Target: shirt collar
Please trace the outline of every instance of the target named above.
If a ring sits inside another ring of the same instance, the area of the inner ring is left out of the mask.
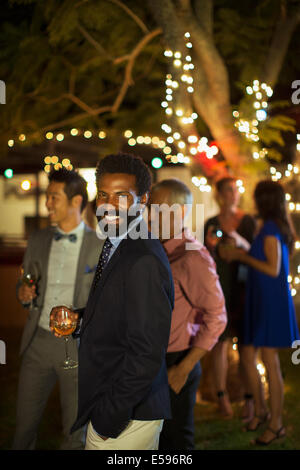
[[[64,231],[58,227],[55,229],[61,233],[65,235],[76,234],[78,238],[82,236],[83,236],[84,230],[85,225],[83,221],[81,221],[77,227],[71,231],[70,232],[66,232]]]
[[[123,239],[125,239],[131,230],[139,224],[143,218],[143,215],[141,214],[129,224],[129,227],[127,231],[122,234],[118,237],[111,237],[110,240],[114,247],[115,248],[117,248]]]
[[[163,241],[163,246],[167,254],[167,255],[171,255],[177,248],[182,246],[183,244],[184,246],[187,241],[193,241],[194,239],[190,231],[187,227],[185,227],[182,232],[180,238],[173,238],[169,239],[164,242]]]

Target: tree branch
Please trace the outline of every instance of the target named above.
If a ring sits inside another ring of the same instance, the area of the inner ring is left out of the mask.
[[[195,18],[191,8],[191,4],[190,0],[181,0],[182,7],[184,8],[185,13],[183,20],[185,23],[186,30],[190,32],[192,39],[194,49],[198,56],[202,65],[203,72],[204,72],[211,91],[214,95],[214,99],[218,100],[221,106],[223,102],[227,104],[230,102],[229,95],[229,86],[228,73],[224,63],[214,43],[213,36],[208,35],[204,29],[199,25]]]
[[[281,12],[281,17],[276,26],[269,50],[260,76],[261,80],[272,86],[276,83],[286,55],[290,41],[295,30],[300,21],[300,6],[294,13],[287,16],[285,10]]]
[[[119,0],[108,0],[117,5],[125,11],[130,17],[134,19],[134,20],[146,35],[149,31],[148,29],[141,19],[127,6],[122,2]]]
[[[185,31],[182,28],[181,22],[178,20],[174,6],[171,0],[147,0],[147,4],[155,19],[158,25],[163,29],[164,37],[166,43],[171,49],[175,51],[179,51],[183,52],[183,43],[182,39]]]
[[[151,41],[155,37],[161,34],[163,29],[159,28],[155,29],[155,30],[143,37],[141,41],[139,42],[130,55],[130,58],[126,66],[124,78],[119,94],[116,99],[112,107],[112,112],[115,113],[119,108],[122,102],[129,87],[133,84],[132,75],[132,71],[134,64],[135,60],[147,43]]]
[[[132,76],[132,72],[134,65],[136,59],[146,45],[148,43],[155,37],[161,34],[163,29],[157,28],[142,38],[142,39],[136,46],[131,53],[125,69],[124,79],[117,96],[112,105],[103,106],[98,108],[92,108],[77,97],[70,93],[66,93],[55,99],[55,103],[64,99],[68,99],[85,111],[85,112],[55,123],[52,123],[35,132],[34,134],[42,133],[48,130],[52,130],[64,126],[68,125],[90,116],[98,116],[99,114],[103,114],[107,112],[116,113],[125,97],[127,90],[133,83]],[[47,101],[46,97],[36,97],[36,99]]]
[[[61,121],[59,121],[55,123],[50,124],[40,129],[34,133],[35,135],[46,132],[46,131],[55,129],[63,127],[67,125],[72,124],[86,118],[90,116],[88,113],[81,113]],[[111,111],[111,106],[105,106],[97,109],[95,115],[103,114],[103,113]]]
[[[113,59],[102,46],[102,45],[92,37],[84,27],[79,24],[78,23],[77,27],[81,33],[90,44],[93,45],[100,54],[101,55],[105,55],[108,59],[112,61]]]
[[[131,56],[130,54],[127,54],[118,58],[115,58],[113,62],[115,63],[113,64],[117,64],[116,65],[125,61],[129,60]]]
[[[195,15],[198,21],[201,26],[206,32],[207,34],[212,35],[213,33],[213,0],[194,0],[193,5],[193,9],[195,13]]]

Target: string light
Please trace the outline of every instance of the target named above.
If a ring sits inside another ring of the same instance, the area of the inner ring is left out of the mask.
[[[64,167],[69,170],[73,170],[73,166],[71,163],[70,159],[66,158],[63,158],[62,162],[59,161],[59,157],[56,155],[52,155],[54,156],[47,155],[44,159],[45,166],[44,167],[44,172],[49,173],[53,167],[56,171],[57,170],[63,167]]]
[[[131,130],[126,130],[124,133],[124,137],[129,138],[131,138],[133,134]]]
[[[23,190],[25,191],[29,191],[31,188],[31,184],[30,180],[24,180],[20,183],[22,184],[20,185]]]
[[[258,80],[254,80],[251,87],[250,85],[246,86],[246,93],[254,98],[252,105],[255,111],[255,119],[250,120],[242,116],[239,111],[235,110],[233,112],[233,117],[236,119],[235,126],[245,137],[249,142],[254,143],[259,142],[259,123],[265,121],[267,117],[268,98],[274,93],[271,87],[264,83],[260,83]],[[253,159],[257,160],[263,158],[267,155],[267,150],[260,151],[256,148],[253,148],[252,155]]]
[[[208,183],[206,178],[202,176],[202,177],[193,176],[191,180],[194,185],[199,188],[200,192],[211,192],[211,187]]]
[[[298,182],[299,166],[296,164],[288,163],[285,170],[282,166],[279,171],[275,166],[271,166],[269,170],[272,181],[280,181],[284,185],[294,181]],[[297,295],[299,291],[300,277],[299,278],[300,270],[300,265],[298,265],[297,270],[298,275],[296,274],[290,273],[288,277],[288,281],[290,285],[290,290],[293,297]],[[300,214],[300,202],[295,201],[292,199],[292,195],[288,192],[286,192],[285,197],[287,204],[288,209],[290,213],[295,214]],[[297,134],[297,138],[296,151],[299,152],[300,134]],[[296,241],[294,247],[297,253],[300,249],[300,241]]]
[[[185,47],[189,50],[187,54],[177,51],[165,50],[164,55],[172,60],[172,65],[177,69],[176,73],[180,76],[179,82],[174,80],[171,73],[166,74],[165,83],[165,97],[160,106],[164,109],[167,118],[173,116],[172,125],[173,129],[164,122],[160,128],[168,135],[166,139],[168,144],[172,144],[179,149],[176,155],[171,155],[167,153],[165,149],[163,150],[169,163],[178,163],[189,164],[191,161],[191,157],[204,156],[207,160],[211,160],[218,154],[219,150],[216,144],[208,145],[207,137],[203,140],[192,134],[182,138],[179,130],[184,126],[192,125],[198,117],[198,114],[192,111],[187,111],[179,107],[174,109],[170,103],[177,100],[175,94],[183,85],[188,93],[194,93],[192,70],[193,72],[195,68],[190,51],[192,48],[191,34],[187,31],[184,35]],[[205,191],[208,188],[203,188],[201,184],[201,190]]]

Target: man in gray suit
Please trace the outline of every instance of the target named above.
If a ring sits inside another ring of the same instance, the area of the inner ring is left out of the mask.
[[[81,449],[84,445],[84,438],[82,428],[71,435],[69,431],[77,416],[77,389],[78,373],[76,368],[65,370],[61,365],[65,356],[64,341],[51,333],[49,327],[49,316],[53,306],[62,305],[72,305],[73,309],[85,307],[101,250],[104,242],[98,239],[94,231],[88,228],[82,220],[81,214],[87,203],[86,181],[76,172],[62,169],[50,173],[47,193],[46,206],[49,212],[51,227],[36,232],[29,239],[23,263],[25,273],[35,271],[38,281],[31,287],[19,283],[17,290],[18,300],[30,309],[21,342],[22,360],[18,387],[16,432],[14,437],[13,450],[34,449],[36,441],[38,427],[49,396],[57,380],[59,381],[64,439],[61,449]],[[71,359],[77,360],[77,339],[69,338],[69,351]]]

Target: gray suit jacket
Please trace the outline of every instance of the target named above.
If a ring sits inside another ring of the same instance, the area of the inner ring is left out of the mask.
[[[21,341],[20,354],[23,354],[32,340],[37,328],[44,301],[47,284],[48,263],[51,244],[55,230],[52,226],[35,232],[29,239],[23,262],[25,270],[28,270],[31,263],[35,263],[34,264],[38,273],[37,292],[38,296],[35,300],[35,307],[30,310],[23,333]],[[104,241],[99,239],[94,231],[85,225],[85,230],[78,261],[73,302],[73,306],[77,308],[84,308],[87,302],[91,285],[93,280],[100,253],[102,249]]]

